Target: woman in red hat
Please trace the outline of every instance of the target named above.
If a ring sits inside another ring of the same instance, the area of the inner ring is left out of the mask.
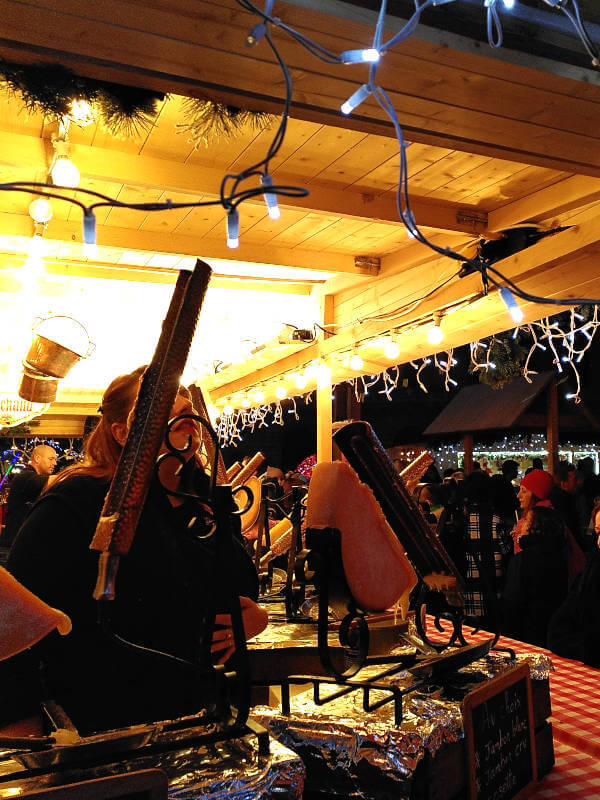
[[[518,541],[524,532],[524,527],[529,514],[533,508],[539,505],[551,508],[552,506],[549,500],[550,495],[553,485],[553,478],[551,474],[541,469],[534,469],[522,478],[518,495],[518,499],[522,510],[521,518],[513,530],[512,534],[515,554],[519,553],[521,549]]]

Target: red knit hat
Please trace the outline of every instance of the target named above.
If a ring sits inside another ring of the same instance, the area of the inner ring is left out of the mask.
[[[525,475],[521,481],[521,486],[523,486],[531,492],[540,500],[548,500],[554,483],[552,475],[544,470],[536,469]]]

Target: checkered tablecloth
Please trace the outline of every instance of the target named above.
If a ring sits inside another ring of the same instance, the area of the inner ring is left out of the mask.
[[[552,771],[542,779],[529,796],[531,800],[592,800],[600,797],[600,765],[594,757],[567,746],[560,742],[555,741],[555,753],[556,763]]]
[[[497,646],[512,648],[516,653],[536,652],[549,654],[555,669],[550,675],[550,687],[554,740],[587,755],[600,759],[600,669],[593,668],[576,661],[560,657],[544,649],[501,636]],[[481,631],[473,636],[469,635],[467,630],[466,636],[469,641],[477,641],[489,638],[490,634]],[[429,623],[428,634],[432,639],[437,638],[435,628]],[[600,798],[600,787],[596,793],[586,796],[590,798]]]

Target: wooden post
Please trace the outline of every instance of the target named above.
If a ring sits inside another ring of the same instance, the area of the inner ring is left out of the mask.
[[[473,470],[473,434],[464,434],[464,457],[463,470],[465,474],[470,474]]]
[[[320,365],[317,380],[317,390],[316,394],[317,402],[316,406],[317,418],[317,462],[332,462],[332,388],[331,371],[326,365]]]
[[[317,429],[317,462],[331,462],[333,457],[332,448],[332,430],[333,414],[331,369],[323,362],[318,369],[316,399]],[[322,323],[324,327],[333,321],[333,295],[329,294],[321,296],[320,305]]]
[[[558,447],[559,433],[558,404],[557,382],[554,376],[548,387],[547,420],[547,439],[548,461],[548,472],[554,474],[558,467],[559,459]]]

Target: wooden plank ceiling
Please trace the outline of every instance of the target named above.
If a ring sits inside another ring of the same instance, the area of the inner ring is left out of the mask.
[[[252,385],[298,369],[312,359],[346,352],[356,340],[383,335],[399,323],[356,321],[401,307],[456,271],[453,263],[409,239],[397,216],[398,148],[390,126],[374,103],[367,102],[348,120],[336,110],[364,78],[361,68],[327,68],[288,39],[276,37],[295,80],[294,106],[283,146],[270,167],[274,180],[308,187],[309,197],[282,199],[282,219],[271,221],[261,200],[242,204],[239,251],[226,249],[223,209],[217,206],[149,213],[117,208],[102,209],[98,217],[98,253],[91,259],[82,250],[80,212],[74,205],[57,203],[45,233],[48,271],[57,278],[105,278],[154,283],[173,282],[175,271],[198,256],[214,261],[216,286],[312,294],[328,308],[327,321],[338,325],[337,334],[295,353],[272,352],[220,373],[209,380],[214,400],[224,400]],[[565,224],[578,226],[507,260],[504,270],[544,296],[600,296],[600,286],[593,265],[600,233],[597,217],[600,194],[600,87],[509,64],[499,65],[490,58],[452,51],[413,38],[386,56],[381,72],[411,144],[408,150],[409,187],[416,220],[437,244],[471,252],[478,237],[495,237],[508,228],[530,222],[550,228]],[[18,61],[58,61],[83,74],[168,91],[223,99],[251,109],[280,111],[282,79],[264,45],[250,51],[242,45],[252,19],[233,2],[112,0],[82,5],[74,0],[0,0],[5,38],[0,40],[0,57]],[[183,98],[174,93],[162,102],[154,125],[139,138],[114,138],[97,122],[85,128],[70,125],[71,157],[82,173],[81,185],[128,202],[165,201],[184,202],[215,198],[223,173],[242,170],[263,156],[274,131],[244,127],[237,136],[195,148],[177,126],[182,120]],[[17,98],[0,98],[0,180],[45,180],[57,125],[25,111]],[[0,292],[15,292],[13,270],[33,231],[27,194],[2,193],[0,211]],[[337,51],[369,40],[367,25],[281,2],[280,17]],[[494,296],[448,318],[449,343],[457,345],[507,327],[506,313]],[[402,326],[478,293],[481,281],[474,276],[451,285],[402,320]],[[426,354],[429,349],[421,328],[406,331],[400,361]],[[549,308],[524,303],[526,319],[540,318]],[[373,352],[369,367],[389,365]],[[348,370],[336,361],[335,378],[346,376]],[[264,263],[280,268],[280,277],[264,268]]]

